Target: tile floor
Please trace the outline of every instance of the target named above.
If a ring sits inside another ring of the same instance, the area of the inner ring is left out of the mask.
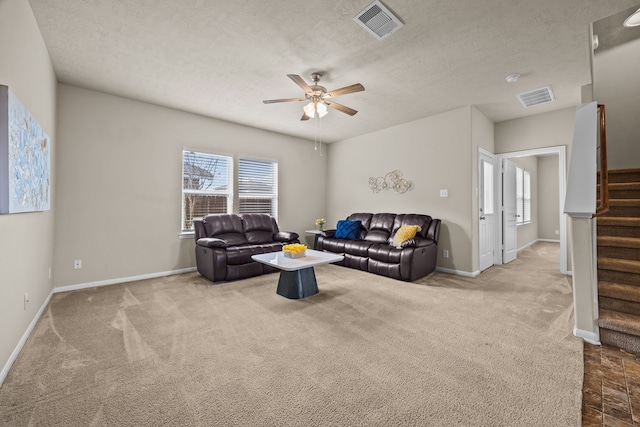
[[[583,427],[600,426],[640,426],[640,355],[627,352],[618,348],[603,345],[602,347],[585,343],[584,350],[583,422]]]

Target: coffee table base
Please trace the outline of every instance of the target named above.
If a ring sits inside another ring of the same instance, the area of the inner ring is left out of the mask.
[[[295,271],[281,271],[277,289],[277,294],[290,299],[302,299],[316,294],[319,292],[314,270],[313,266]]]

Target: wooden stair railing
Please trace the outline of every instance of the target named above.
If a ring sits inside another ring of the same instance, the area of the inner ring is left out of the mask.
[[[599,145],[596,147],[599,154],[598,164],[599,168],[598,172],[599,176],[599,196],[597,201],[596,212],[593,216],[595,217],[600,216],[609,211],[609,191],[608,174],[607,159],[606,136],[606,128],[605,105],[599,103],[597,106],[600,117],[599,122],[599,130],[598,137]]]

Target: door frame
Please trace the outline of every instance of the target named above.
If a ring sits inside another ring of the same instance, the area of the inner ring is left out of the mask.
[[[563,211],[566,189],[566,146],[554,146],[545,148],[533,149],[504,153],[495,155],[500,168],[494,168],[495,174],[501,173],[503,159],[510,159],[522,157],[546,155],[558,155],[558,177],[559,217],[560,251],[559,255],[560,273],[567,275],[572,274],[568,269],[567,222],[567,216]],[[502,198],[502,186],[499,185],[495,194],[496,211],[500,209],[500,205]],[[494,265],[503,264],[502,259],[502,251],[495,250]],[[501,226],[496,228],[496,241],[502,242],[502,237],[503,231]],[[500,175],[494,177],[496,181],[501,180]]]

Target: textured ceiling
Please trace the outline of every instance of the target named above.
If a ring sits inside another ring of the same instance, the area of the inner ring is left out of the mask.
[[[638,0],[597,1],[575,0],[384,0],[384,4],[404,22],[404,27],[380,42],[353,21],[353,17],[373,0],[308,2],[297,0],[230,0],[30,0],[58,78],[61,82],[308,139],[314,139],[314,121],[299,121],[304,103],[262,104],[263,99],[298,97],[303,93],[286,75],[299,74],[309,83],[312,71],[324,73],[321,84],[330,90],[356,83],[364,84],[366,91],[338,97],[336,101],[360,111],[352,117],[332,109],[321,122],[323,141],[332,142],[382,129],[467,105],[474,105],[495,122],[571,106],[580,103],[580,86],[590,83],[589,24],[633,6]],[[558,101],[524,110],[515,95],[550,84]],[[505,75],[517,72],[523,75],[517,83],[506,84]]]

